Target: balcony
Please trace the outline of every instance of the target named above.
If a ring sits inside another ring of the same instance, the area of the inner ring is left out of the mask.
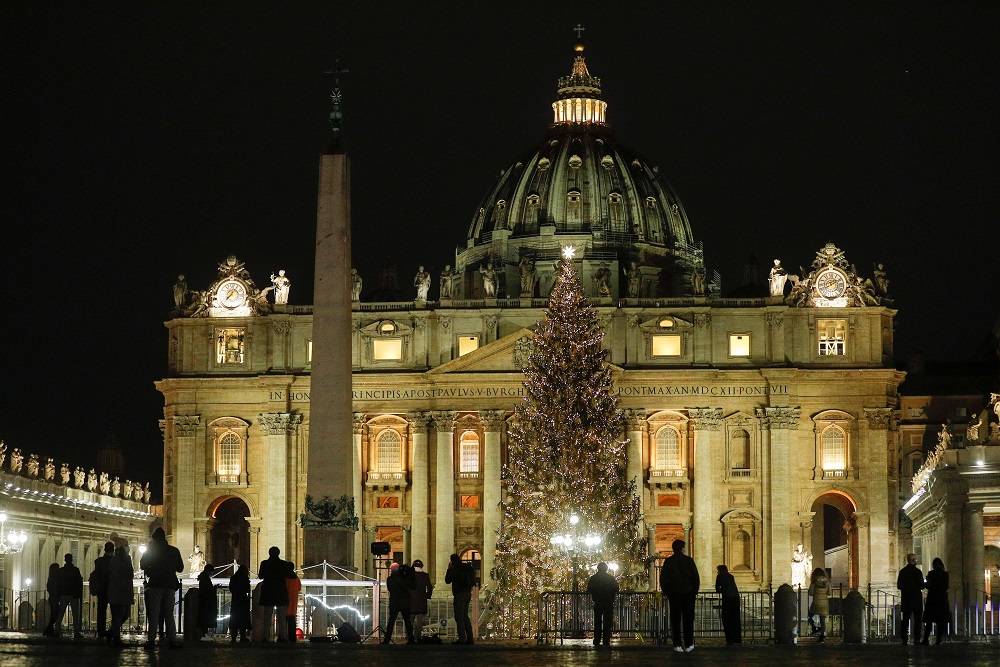
[[[689,485],[688,472],[686,468],[672,468],[670,469],[650,469],[648,472],[648,485],[652,488],[685,488]]]
[[[407,488],[409,484],[407,472],[368,472],[366,478],[366,486],[370,488],[387,490],[390,489],[403,489]]]

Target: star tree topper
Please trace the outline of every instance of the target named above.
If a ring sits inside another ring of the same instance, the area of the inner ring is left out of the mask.
[[[573,258],[575,253],[575,249],[571,245],[567,245],[562,248],[562,256],[568,260]]]

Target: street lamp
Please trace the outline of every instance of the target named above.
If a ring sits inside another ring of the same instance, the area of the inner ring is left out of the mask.
[[[580,534],[580,517],[574,514],[569,517],[569,532],[554,535],[549,541],[552,545],[563,550],[570,556],[572,563],[572,599],[573,615],[572,636],[578,638],[583,636],[579,622],[579,605],[578,601],[579,595],[578,560],[580,553],[592,553],[598,551],[602,542],[602,538],[595,534]]]
[[[7,517],[6,513],[0,512],[0,555],[15,554],[21,553],[28,538],[27,534],[23,529],[19,533],[13,529],[8,533],[5,530],[5,524]]]

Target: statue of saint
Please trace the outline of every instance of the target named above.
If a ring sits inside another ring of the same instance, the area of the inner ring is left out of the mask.
[[[185,276],[183,274],[178,276],[178,280],[173,287],[174,306],[179,309],[184,307],[188,291],[187,284],[185,280]]]
[[[486,298],[496,298],[497,278],[496,271],[493,267],[492,261],[488,263],[485,267],[480,266],[479,271],[482,275],[483,284]]]
[[[452,285],[453,273],[450,265],[446,265],[440,276],[440,299],[452,299]]]
[[[143,490],[139,483],[135,481],[133,489],[133,499],[137,502],[141,502],[143,495]]]
[[[73,470],[73,480],[75,488],[83,488],[85,484],[86,480],[86,473],[79,465]]]
[[[45,466],[44,471],[44,477],[46,481],[54,481],[55,476],[55,472],[54,459],[48,456]]]
[[[792,577],[791,586],[805,587],[809,585],[809,581],[812,569],[812,563],[813,559],[811,554],[805,551],[803,546],[800,542],[794,552],[793,551],[791,564],[792,568]]]
[[[149,486],[149,482],[146,482],[143,491],[143,501],[148,504],[151,499],[151,491]]]
[[[521,259],[519,263],[520,273],[520,296],[528,298],[533,297],[534,293],[535,285],[537,281],[537,273],[534,259],[526,256]]]
[[[884,297],[888,297],[888,290],[889,282],[883,264],[879,263],[873,274],[875,284],[877,287],[880,294]]]
[[[6,445],[4,441],[0,441],[0,467],[1,469],[6,457],[6,453],[7,449]]]
[[[40,462],[39,458],[37,454],[31,454],[28,461],[27,466],[27,472],[28,476],[32,478],[36,478],[39,476],[40,468]]]
[[[363,283],[362,279],[356,268],[351,268],[352,282],[352,301],[359,302]]]
[[[195,545],[194,550],[187,559],[191,565],[190,570],[191,575],[198,575],[205,569],[206,561],[206,557],[199,545]]]
[[[594,279],[596,283],[597,291],[597,295],[602,298],[607,298],[611,297],[610,279],[611,275],[606,262],[602,262],[594,275]]]
[[[424,266],[418,266],[418,271],[414,278],[413,284],[417,288],[416,301],[426,301],[428,296],[431,280],[430,274],[424,270]]]
[[[122,497],[125,499],[131,499],[133,488],[133,483],[130,479],[126,479],[122,489]]]
[[[101,472],[99,478],[99,485],[100,493],[104,495],[110,495],[110,480],[108,474],[105,472]]]
[[[274,304],[287,304],[290,287],[290,279],[285,276],[285,269],[280,269],[277,276],[272,273],[270,277],[274,290]]]
[[[692,286],[692,292],[694,296],[703,296],[705,292],[705,269],[703,264],[699,261],[695,266],[692,272],[691,280]]]
[[[945,449],[950,448],[952,438],[947,424],[942,424],[940,432],[938,438],[939,446]]]
[[[98,479],[96,471],[94,468],[91,468],[87,476],[86,486],[89,491],[94,492],[98,489]]]
[[[630,267],[627,271],[628,296],[631,298],[636,298],[640,296],[642,280],[641,272],[636,261],[631,261]]]
[[[19,474],[23,466],[23,457],[19,448],[14,448],[10,456],[9,468],[11,473],[15,474]]]
[[[787,279],[787,272],[782,266],[779,259],[774,259],[773,264],[769,274],[769,287],[771,296],[784,296],[784,291],[785,283]]]
[[[69,485],[70,481],[71,475],[68,464],[64,462],[60,468],[60,484],[65,485]]]

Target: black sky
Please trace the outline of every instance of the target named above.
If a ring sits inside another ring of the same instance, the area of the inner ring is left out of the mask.
[[[448,3],[445,9],[377,2],[267,3],[20,3],[0,8],[3,221],[4,321],[0,436],[13,446],[90,466],[110,425],[125,446],[130,476],[160,484],[162,449],[157,423],[163,404],[152,383],[166,374],[166,319],[175,276],[184,272],[192,289],[205,289],[228,253],[239,255],[260,285],[280,267],[292,278],[291,303],[310,304],[318,154],[326,147],[330,80],[322,74],[338,57],[351,72],[343,80],[348,148],[352,161],[355,264],[372,286],[381,262],[391,256],[405,285],[422,263],[434,274],[452,260],[476,208],[499,171],[540,140],[550,118],[556,79],[570,72],[574,24],[584,24],[589,70],[601,78],[617,138],[659,166],[683,201],[710,268],[722,273],[724,290],[738,286],[746,254],[807,267],[822,244],[833,240],[867,276],[874,261],[885,262],[898,308],[897,350],[923,349],[929,358],[968,359],[1000,313],[996,300],[998,98],[997,3],[514,3]]]

